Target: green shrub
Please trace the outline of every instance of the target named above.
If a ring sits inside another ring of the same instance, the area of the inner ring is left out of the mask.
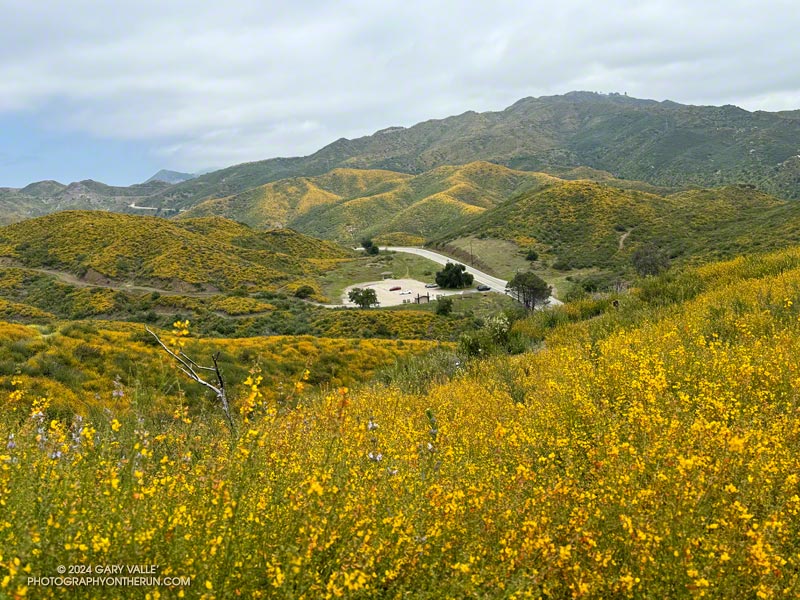
[[[453,307],[453,299],[446,296],[442,296],[437,300],[436,307],[435,311],[437,315],[446,316],[452,313]]]
[[[314,294],[314,290],[311,286],[307,285],[302,285],[295,290],[294,296],[301,299],[306,299],[310,297]]]

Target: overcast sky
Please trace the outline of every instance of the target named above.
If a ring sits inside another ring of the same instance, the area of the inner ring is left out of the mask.
[[[377,0],[324,2],[315,0],[284,2],[233,0],[214,2],[155,0],[0,0],[0,186],[21,186],[35,180],[56,179],[65,182],[89,178],[124,185],[142,181],[161,168],[193,171],[271,157],[308,154],[340,137],[357,137],[391,125],[405,125],[471,110],[500,110],[522,97],[558,94],[578,89],[697,104],[735,104],[750,110],[800,109],[800,15],[795,0],[641,0],[453,1]]]

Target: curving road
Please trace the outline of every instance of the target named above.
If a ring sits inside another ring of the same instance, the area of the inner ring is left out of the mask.
[[[389,246],[379,248],[383,250],[413,254],[426,258],[444,266],[448,262],[461,262],[448,256],[422,248],[412,247],[396,247]],[[467,272],[473,275],[476,282],[485,284],[492,288],[492,290],[501,293],[505,293],[507,281],[497,278],[465,264]],[[548,305],[559,305],[563,303],[552,296],[548,299]]]

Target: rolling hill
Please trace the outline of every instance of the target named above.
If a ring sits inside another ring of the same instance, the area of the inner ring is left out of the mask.
[[[310,210],[327,205],[336,205],[353,198],[368,197],[397,190],[411,176],[390,171],[370,170],[336,169],[322,176],[290,178],[261,186],[234,196],[206,201],[180,214],[181,218],[216,215],[236,220],[257,228],[290,226],[293,221]]]
[[[4,509],[0,545],[14,558],[5,580],[9,589],[26,589],[28,564],[53,573],[64,560],[45,548],[67,548],[87,564],[138,563],[143,555],[174,566],[219,597],[270,595],[283,598],[333,595],[367,598],[493,598],[499,595],[562,598],[744,598],[793,596],[798,584],[800,515],[800,402],[800,302],[800,252],[797,248],[772,255],[742,258],[649,280],[644,289],[582,316],[587,301],[541,312],[514,324],[515,329],[544,331],[544,345],[529,353],[468,358],[433,344],[276,337],[246,340],[185,339],[187,354],[204,361],[216,351],[232,397],[237,435],[226,429],[213,397],[172,370],[140,325],[70,323],[44,334],[34,327],[0,324]],[[355,385],[381,366],[401,361],[383,374],[380,385]]]
[[[316,276],[327,267],[350,256],[350,252],[331,243],[318,240],[290,231],[257,231],[218,217],[177,222],[164,219],[96,211],[64,211],[0,228],[0,260],[9,265],[65,272],[88,282],[120,282],[166,289],[220,291],[242,288],[254,291],[269,290],[306,283],[313,284]]]
[[[180,219],[217,214],[257,227],[288,226],[309,235],[354,244],[367,235],[382,240],[403,235],[417,243],[427,240],[439,247],[460,247],[464,238],[512,241],[520,252],[535,249],[547,264],[566,271],[573,268],[630,269],[632,253],[650,243],[665,250],[674,261],[697,262],[730,257],[739,253],[781,248],[800,241],[800,204],[771,196],[747,184],[678,191],[634,181],[617,179],[606,172],[585,167],[561,170],[562,179],[541,173],[513,170],[493,163],[477,162],[459,166],[442,166],[416,176],[389,171],[338,169],[319,177],[285,179],[228,198],[206,201],[180,214]]]
[[[556,180],[545,187],[524,193],[454,226],[449,233],[433,241],[434,245],[445,245],[461,238],[473,237],[512,241],[523,251],[531,247],[561,270],[576,268],[599,268],[622,269],[630,268],[632,253],[640,246],[652,244],[665,250],[674,261],[694,263],[759,251],[783,248],[800,242],[800,204],[768,195],[749,186],[730,186],[709,190],[691,190],[662,196],[638,190],[620,189],[596,182]]]
[[[490,208],[523,191],[542,186],[556,179],[543,174],[513,170],[487,162],[476,162],[460,166],[442,166],[417,176],[382,170],[337,169],[318,177],[291,178],[268,184],[231,197],[206,201],[182,213],[181,218],[212,215],[220,215],[257,227],[287,226],[312,236],[355,243],[363,237],[400,232],[425,238],[438,235],[450,228],[452,223]]]

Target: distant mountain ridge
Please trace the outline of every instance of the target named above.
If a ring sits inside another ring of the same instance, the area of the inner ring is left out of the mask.
[[[352,140],[341,138],[307,157],[277,158],[236,165],[172,185],[150,181],[162,187],[113,194],[114,200],[104,201],[105,194],[94,189],[77,208],[103,207],[114,210],[128,210],[118,198],[136,195],[137,200],[126,204],[174,213],[190,208],[205,200],[230,197],[281,179],[319,176],[338,168],[384,170],[415,175],[446,165],[462,165],[482,160],[517,170],[555,173],[582,167],[607,172],[617,178],[643,181],[655,186],[671,188],[710,187],[742,183],[756,185],[760,190],[787,199],[800,199],[800,111],[750,112],[734,106],[691,106],[669,101],[639,99],[617,94],[571,92],[564,95],[522,99],[502,111],[478,113],[471,111],[442,119],[429,120],[410,127],[387,127],[372,135]],[[0,222],[8,222],[63,207],[56,199],[65,194],[52,182],[40,182],[35,193],[0,188]],[[50,195],[41,194],[50,185]]]
[[[770,193],[786,198],[800,198],[800,122],[795,111],[775,113],[746,111],[734,106],[689,106],[670,101],[643,100],[617,94],[606,95],[587,92],[573,92],[560,96],[523,99],[502,111],[479,113],[471,111],[443,119],[426,121],[408,128],[392,127],[355,140],[341,138],[308,157],[278,158],[232,166],[175,186],[154,196],[154,205],[186,208],[204,199],[227,196],[287,177],[320,175],[338,167],[388,170],[416,174],[444,165],[455,165],[483,160],[522,170],[545,171],[586,166],[612,173],[616,177],[639,180],[660,186],[716,186],[734,183],[751,183]]]
[[[23,188],[0,188],[0,225],[8,224],[26,219],[69,209],[90,210],[110,210],[118,212],[137,212],[130,207],[145,203],[155,194],[168,188],[170,184],[160,181],[156,181],[124,187],[111,186],[92,180],[85,180],[67,185],[54,181],[45,181],[33,183]]]

